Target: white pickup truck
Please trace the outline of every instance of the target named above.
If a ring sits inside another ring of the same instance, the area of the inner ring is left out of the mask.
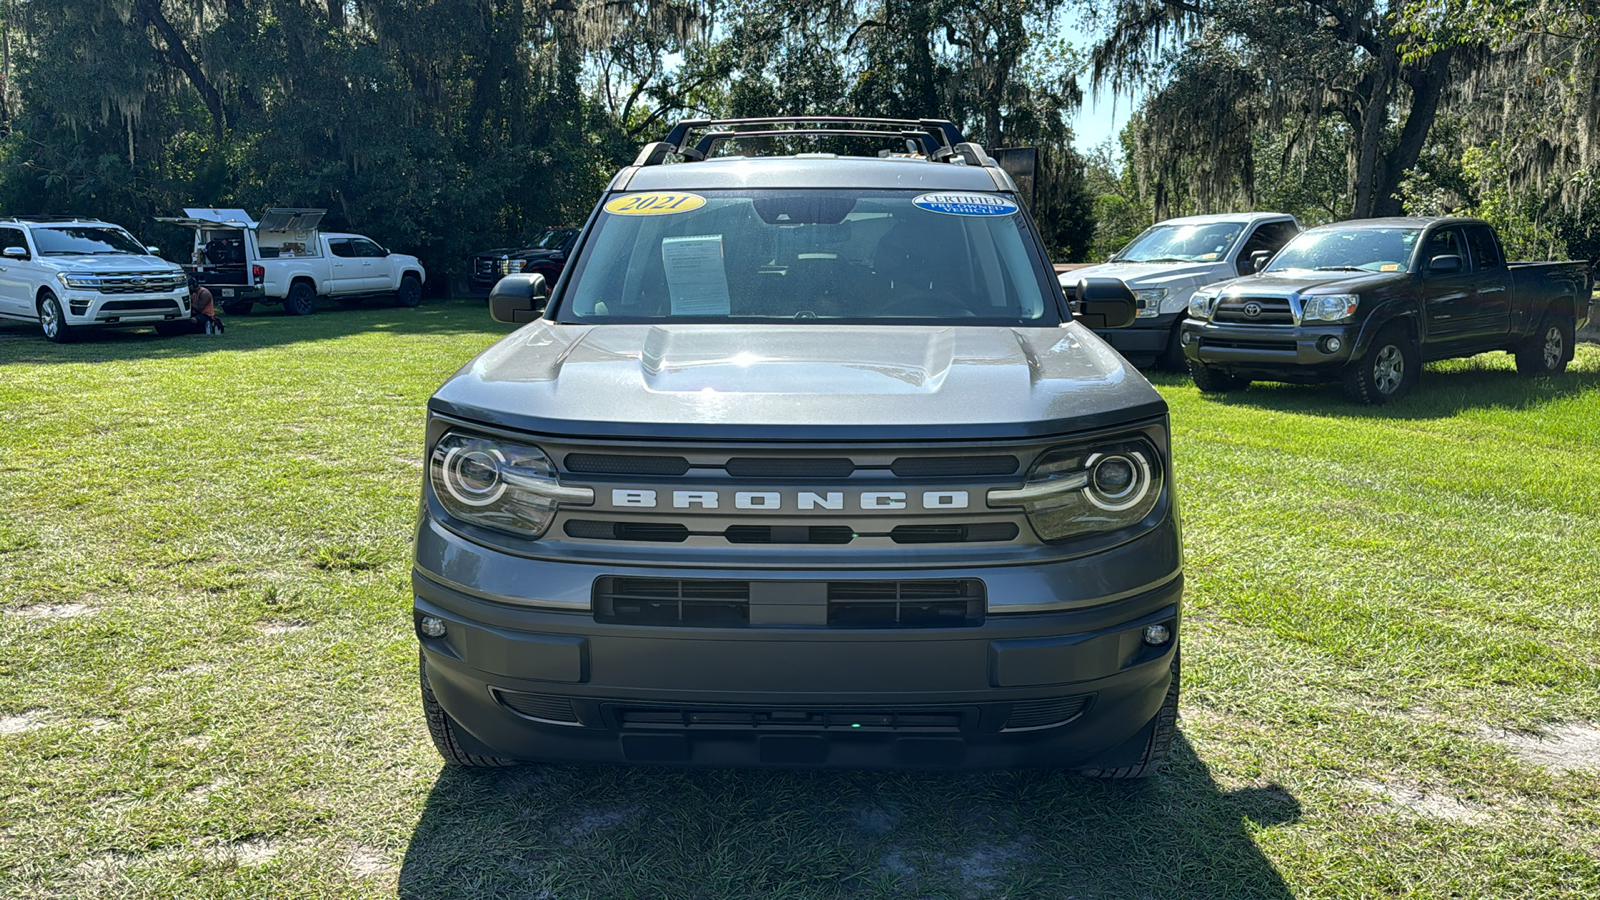
[[[1167,371],[1186,372],[1188,367],[1178,339],[1192,293],[1204,286],[1254,273],[1260,265],[1301,230],[1293,217],[1282,213],[1258,212],[1181,217],[1156,223],[1124,247],[1105,264],[1072,270],[1059,276],[1070,297],[1079,280],[1090,277],[1113,278],[1124,282],[1137,298],[1137,320],[1127,328],[1096,332],[1135,365],[1146,368],[1154,364]]]
[[[190,270],[228,314],[244,315],[257,303],[281,303],[289,315],[311,315],[320,296],[348,303],[375,297],[391,299],[399,306],[414,307],[420,302],[425,270],[416,256],[393,253],[362,235],[322,232],[317,228],[326,210],[268,208],[258,223],[241,209],[184,208],[185,216],[157,220],[192,227],[195,234]]]

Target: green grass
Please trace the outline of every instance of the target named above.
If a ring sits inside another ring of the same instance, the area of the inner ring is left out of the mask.
[[[0,326],[0,895],[8,897],[1271,897],[1591,897],[1600,891],[1600,771],[1545,768],[1516,755],[1500,734],[1600,721],[1600,350],[1586,345],[1568,376],[1535,382],[1516,378],[1504,353],[1430,367],[1415,395],[1379,411],[1347,405],[1335,389],[1261,385],[1224,399],[1202,397],[1182,378],[1159,380],[1171,404],[1190,573],[1182,741],[1165,774],[1142,784],[1107,784],[1049,772],[966,775],[720,771],[558,767],[496,772],[443,771],[418,712],[406,553],[417,500],[425,397],[456,368],[503,333],[476,302],[403,309],[326,310],[311,318],[233,317],[223,338],[114,333],[58,348],[16,325]]]

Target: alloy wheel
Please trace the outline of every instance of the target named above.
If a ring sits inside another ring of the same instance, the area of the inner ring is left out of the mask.
[[[1547,371],[1554,371],[1560,364],[1563,358],[1564,350],[1563,336],[1560,328],[1554,324],[1547,328],[1543,349],[1543,361]]]
[[[1374,385],[1381,394],[1388,395],[1394,394],[1402,385],[1405,374],[1405,360],[1400,348],[1393,344],[1387,344],[1378,351],[1374,363],[1372,376]]]
[[[40,312],[40,321],[42,330],[47,338],[53,339],[57,336],[60,325],[60,314],[56,301],[47,298],[41,305]]]

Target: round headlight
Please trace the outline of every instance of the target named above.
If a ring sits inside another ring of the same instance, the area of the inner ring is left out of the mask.
[[[443,482],[447,490],[457,501],[472,506],[484,506],[494,503],[503,495],[506,487],[500,476],[500,468],[506,461],[504,454],[497,448],[467,447],[453,447],[447,451],[443,464]]]
[[[589,506],[593,501],[593,488],[562,485],[553,462],[543,451],[534,446],[451,431],[442,437],[430,453],[430,474],[434,495],[449,515],[464,522],[536,540],[548,529],[561,505]]]
[[[1086,498],[1099,509],[1115,512],[1132,508],[1143,500],[1152,482],[1150,465],[1142,453],[1135,451],[1129,454],[1091,455],[1087,461],[1090,478]]]

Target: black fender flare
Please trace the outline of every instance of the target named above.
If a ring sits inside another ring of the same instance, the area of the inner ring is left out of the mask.
[[[1414,306],[1389,304],[1379,307],[1371,313],[1363,323],[1350,356],[1350,360],[1358,360],[1365,354],[1380,332],[1390,325],[1398,323],[1407,330],[1420,350],[1423,336],[1423,328],[1420,313]]]

